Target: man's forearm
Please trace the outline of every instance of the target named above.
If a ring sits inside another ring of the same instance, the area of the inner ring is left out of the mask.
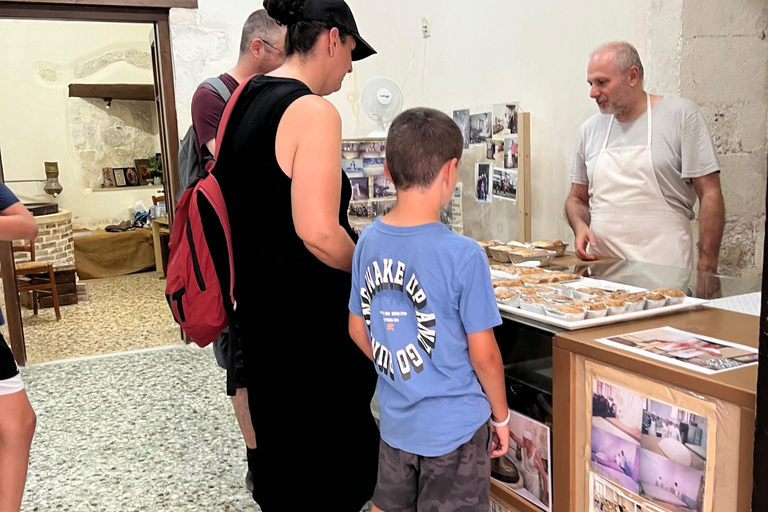
[[[569,223],[575,234],[579,228],[580,229],[586,227],[588,228],[591,222],[591,217],[588,204],[585,204],[580,198],[573,196],[569,196],[566,202],[566,215]]]
[[[719,253],[724,227],[725,219],[724,221],[725,209],[724,202],[721,194],[717,193],[711,193],[703,196],[700,201],[699,224],[699,257],[698,270],[702,272],[716,273],[718,265]]]

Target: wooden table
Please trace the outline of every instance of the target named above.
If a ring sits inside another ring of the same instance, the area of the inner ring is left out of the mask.
[[[161,238],[161,234],[170,234],[168,217],[164,217],[152,218],[152,229],[154,250],[156,267],[156,272],[160,278],[164,278],[165,276],[162,254]]]
[[[553,351],[553,462],[553,484],[554,512],[582,512],[586,497],[586,471],[580,454],[588,439],[585,429],[585,416],[590,409],[585,397],[586,375],[585,363],[594,363],[642,378],[649,386],[662,384],[671,389],[684,390],[716,400],[734,412],[718,419],[719,427],[726,437],[727,450],[716,450],[717,468],[713,510],[749,510],[752,491],[752,479],[756,399],[757,365],[712,375],[704,374],[594,341],[603,338],[667,326],[694,333],[757,348],[759,340],[759,317],[705,307],[697,310],[632,322],[576,331],[562,332],[555,336]],[[727,502],[722,505],[718,501],[723,499]]]

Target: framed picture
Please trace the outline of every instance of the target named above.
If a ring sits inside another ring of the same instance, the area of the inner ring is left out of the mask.
[[[125,168],[114,168],[113,170],[115,186],[118,187],[123,187],[127,186]]]
[[[112,188],[116,187],[114,175],[112,167],[103,167],[102,170],[103,179],[102,188]]]
[[[138,186],[140,183],[139,175],[137,171],[134,167],[125,168],[125,177],[127,186]]]
[[[342,159],[342,168],[349,178],[356,178],[364,176],[363,169],[363,158],[356,158],[354,159]]]
[[[385,175],[379,175],[374,177],[374,198],[395,197],[396,195],[396,190],[394,184],[387,179]]]
[[[351,178],[350,180],[353,192],[352,197],[352,201],[359,201],[366,200],[370,199],[369,182],[369,177],[364,177],[362,178]]]
[[[134,162],[136,171],[138,172],[139,180],[139,185],[147,185],[151,183],[152,179],[149,173],[149,168],[150,164],[149,159],[135,159]]]

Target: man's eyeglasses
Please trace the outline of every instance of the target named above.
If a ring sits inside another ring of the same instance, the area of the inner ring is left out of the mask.
[[[277,52],[282,56],[284,56],[284,52],[280,50],[272,44],[267,41],[263,39],[262,38],[262,42],[273,49]]]

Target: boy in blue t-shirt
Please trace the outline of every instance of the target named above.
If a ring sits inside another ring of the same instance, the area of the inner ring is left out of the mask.
[[[438,221],[440,211],[451,199],[457,182],[458,168],[463,149],[463,137],[457,125],[446,115],[433,109],[417,108],[402,113],[394,121],[388,133],[385,172],[397,189],[397,204],[391,211],[364,230],[354,252],[349,324],[351,338],[374,363],[379,375],[378,392],[381,437],[378,480],[373,499],[374,511],[391,512],[434,510],[442,512],[487,512],[489,508],[490,458],[507,453],[509,416],[501,357],[492,329],[501,322],[491,283],[488,261],[483,249],[474,241],[450,231]]]
[[[21,377],[10,349],[0,334],[0,511],[20,510],[27,473],[30,447],[35,431],[36,417],[28,400]],[[8,241],[23,239],[34,241],[37,235],[37,224],[30,213],[4,184],[0,182],[0,240]],[[0,325],[4,322],[0,312]]]

